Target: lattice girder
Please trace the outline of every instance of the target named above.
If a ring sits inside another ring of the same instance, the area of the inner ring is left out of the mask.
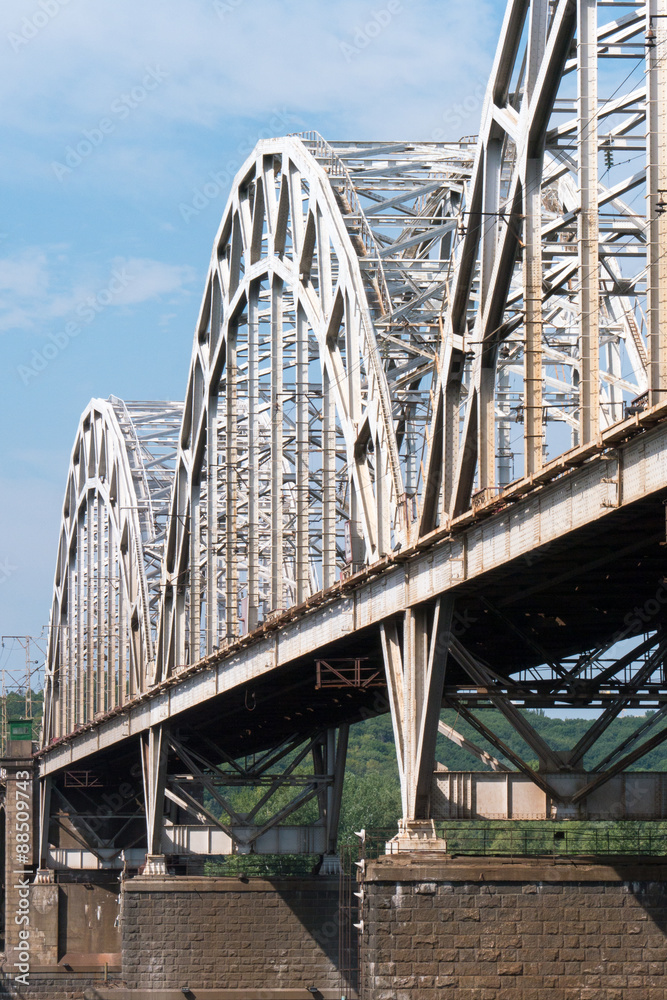
[[[484,106],[474,172],[464,197],[464,227],[457,244],[448,300],[434,428],[445,428],[434,436],[428,493],[440,492],[439,512],[432,503],[424,508],[422,531],[469,508],[473,491],[479,503],[491,499],[512,480],[538,472],[545,461],[573,447],[595,441],[602,429],[624,418],[628,406],[658,403],[664,390],[664,336],[658,333],[665,306],[653,291],[663,284],[665,227],[659,202],[662,176],[666,168],[664,129],[659,128],[657,101],[647,97],[644,74],[651,92],[666,96],[664,62],[643,39],[649,23],[663,33],[662,2],[643,5],[606,4],[515,0],[509,2]],[[654,148],[646,147],[647,129]]]
[[[49,633],[45,678],[44,745],[124,703],[149,686],[154,672],[156,631],[162,555],[172,483],[176,441],[183,407],[176,403],[126,403],[113,397],[108,400],[93,399],[82,415],[71,458],[60,533]]]
[[[216,241],[193,350],[164,579],[165,604],[159,658],[165,673],[196,659],[280,611],[333,584],[341,572],[377,560],[408,539],[413,513],[406,500],[415,496],[438,351],[439,305],[449,260],[449,240],[470,155],[464,148],[433,145],[409,148],[406,144],[340,144],[336,150],[315,134],[261,142],[238,175]],[[371,227],[361,205],[385,208]],[[405,445],[418,422],[420,443]]]

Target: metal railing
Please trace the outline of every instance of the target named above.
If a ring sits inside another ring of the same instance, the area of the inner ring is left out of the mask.
[[[448,856],[543,857],[598,857],[667,856],[667,822],[637,822],[595,823],[578,821],[543,823],[532,821],[491,821],[485,822],[449,821],[445,823],[436,823],[436,836],[446,840]],[[398,851],[398,844],[391,843],[396,834],[396,829],[366,830],[365,857],[371,860]]]
[[[230,855],[214,857],[208,859],[184,858],[172,866],[177,874],[203,875],[213,877],[241,877],[256,878],[305,877],[316,873],[319,857],[315,855],[271,855],[250,854],[246,855]]]

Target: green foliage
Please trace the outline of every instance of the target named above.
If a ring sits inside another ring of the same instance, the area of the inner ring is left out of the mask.
[[[389,714],[367,720],[351,727],[346,778],[341,817],[340,835],[343,842],[348,841],[355,830],[376,828],[395,829],[401,812],[400,793],[391,720]],[[553,749],[563,751],[571,749],[591,725],[592,719],[573,718],[565,719],[548,717],[543,709],[525,712],[531,723]],[[616,719],[584,760],[584,768],[588,769],[604,758],[624,739],[655,713],[649,711],[641,716],[629,716]],[[538,766],[534,753],[517,734],[507,719],[495,709],[484,709],[475,714],[508,746],[532,766]],[[436,758],[450,770],[458,771],[491,769],[443,736],[438,736]],[[452,710],[441,713],[445,722],[479,747],[509,764],[483,737]],[[630,767],[636,771],[667,771],[667,741]],[[629,836],[631,843],[643,828],[625,826],[623,836]],[[576,824],[568,824],[568,838],[574,843]],[[604,836],[611,836],[617,825],[605,830]],[[667,723],[661,723],[654,731],[659,732]],[[547,836],[554,835],[551,826]],[[615,832],[616,840],[622,834]]]
[[[396,829],[401,812],[400,789],[397,776],[386,774],[380,776],[372,774],[358,775],[352,773],[347,775],[344,789],[339,830],[339,838],[343,843],[352,841],[355,832],[364,828],[379,828]]]
[[[343,843],[354,840],[354,831],[362,828],[395,830],[401,813],[400,790],[391,718],[385,714],[351,726],[340,825],[340,838]],[[525,713],[534,727],[554,750],[563,751],[571,749],[591,725],[591,720],[576,718],[562,719],[548,717],[542,709]],[[631,716],[615,719],[583,762],[586,769],[605,757],[623,739],[654,713],[649,712],[642,716]],[[534,753],[516,733],[507,719],[495,709],[484,709],[475,714],[507,745],[533,767],[537,766]],[[488,767],[443,736],[439,736],[435,758],[451,770],[488,770]],[[445,722],[474,743],[495,756],[503,757],[452,709],[441,713]],[[249,812],[263,793],[261,789],[227,788],[221,790],[234,809],[241,814]],[[261,824],[286,805],[296,792],[295,788],[285,787],[278,790],[271,800],[259,810],[254,822]],[[634,765],[632,770],[667,771],[667,740],[665,746],[657,748]],[[311,823],[317,818],[317,802],[312,799],[291,816],[290,823]],[[214,799],[207,794],[204,803],[217,816],[221,811]],[[308,758],[296,770],[295,774],[308,774],[311,766]],[[569,838],[575,837],[575,827],[569,824]]]

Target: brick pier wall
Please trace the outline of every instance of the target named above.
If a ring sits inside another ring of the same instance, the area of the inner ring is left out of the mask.
[[[356,995],[348,982],[342,984],[338,964],[339,922],[339,880],[319,877],[270,881],[253,878],[244,882],[237,878],[163,878],[151,876],[132,879],[122,885],[122,940],[123,978],[128,989],[179,989],[186,981],[194,992],[208,988],[247,991],[242,995],[255,996],[254,990],[303,990],[304,997],[308,986],[317,986],[324,995]]]
[[[364,892],[364,933],[361,969],[364,1000],[605,1000],[667,1000],[667,865],[649,861],[611,866],[593,863],[555,864],[527,860],[513,863],[504,859],[421,860],[415,855],[382,858],[367,864]]]

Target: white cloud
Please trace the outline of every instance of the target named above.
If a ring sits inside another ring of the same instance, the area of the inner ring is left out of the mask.
[[[74,269],[68,255],[58,252],[61,248],[46,248],[27,248],[10,257],[0,260],[0,331],[34,331],[42,333],[49,322],[66,318],[93,297],[103,297],[111,307],[126,307],[166,297],[168,301],[187,292],[198,276],[193,267],[168,264],[148,258],[114,258],[104,270],[99,264],[87,267],[84,275],[80,266]],[[113,295],[102,295],[113,281]],[[122,275],[119,291],[113,275]]]
[[[26,298],[30,296],[40,296],[44,294],[46,284],[48,280],[47,261],[46,254],[42,251],[25,250],[12,257],[0,259],[0,291],[19,298]]]
[[[140,84],[147,71],[158,68],[166,77],[136,108],[137,120],[163,130],[167,121],[215,128],[229,115],[257,116],[273,106],[285,106],[315,123],[324,114],[343,117],[352,135],[360,128],[378,136],[425,136],[442,107],[463,96],[487,74],[503,4],[495,0],[473,0],[469,3],[403,0],[388,18],[388,1],[245,0],[219,18],[212,0],[166,0],[137,4],[132,0],[96,0],[95,4],[71,0],[39,33],[15,52],[7,41],[10,70],[0,85],[4,121],[22,130],[71,139],[109,113],[114,101]],[[4,0],[0,37],[19,32],[27,14],[25,0]],[[41,107],[47,94],[54,114],[27,113]]]
[[[117,306],[140,303],[167,295],[171,297],[183,293],[188,285],[200,277],[192,266],[172,265],[149,259],[133,258],[126,260],[117,257],[112,263],[112,269],[126,270],[131,279],[125,288],[116,295],[114,301]]]

